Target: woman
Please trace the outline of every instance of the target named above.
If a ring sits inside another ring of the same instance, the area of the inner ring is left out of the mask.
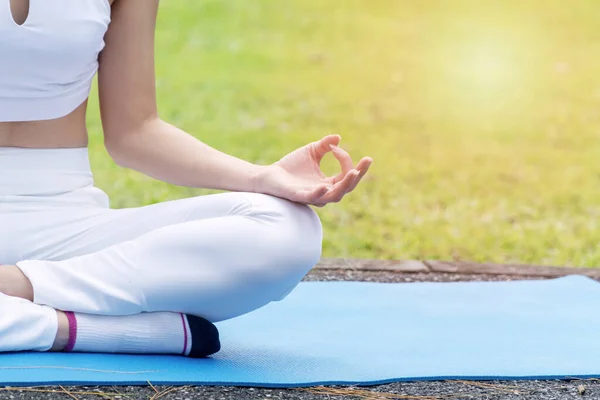
[[[170,354],[203,357],[220,350],[218,332],[212,323],[238,316],[285,297],[320,259],[322,239],[320,220],[309,205],[320,207],[338,201],[355,188],[373,161],[364,157],[355,167],[349,155],[337,146],[341,137],[332,134],[294,151],[270,166],[257,166],[220,152],[160,119],[156,110],[153,43],[158,0],[0,0],[0,66],[0,263],[0,351],[38,350]],[[101,113],[106,149],[117,164],[171,184],[224,190],[228,192],[129,209],[110,209],[106,195],[94,186],[87,153],[86,108],[91,82],[97,72]],[[329,150],[340,161],[342,172],[334,177],[325,177],[318,166]]]

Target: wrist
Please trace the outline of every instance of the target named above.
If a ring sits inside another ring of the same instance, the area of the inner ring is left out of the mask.
[[[271,194],[270,189],[268,183],[269,181],[269,177],[272,173],[273,165],[260,166],[256,165],[251,174],[250,183],[251,191],[257,193],[267,194]]]

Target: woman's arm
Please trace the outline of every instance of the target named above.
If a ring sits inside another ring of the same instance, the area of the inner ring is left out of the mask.
[[[99,86],[101,113],[107,151],[118,165],[136,170],[162,181],[184,186],[240,191],[255,191],[253,178],[264,168],[223,153],[209,146],[174,126],[160,119],[157,113],[154,64],[154,34],[158,0],[116,0],[113,5],[112,22],[106,35],[106,45],[100,57]]]
[[[349,155],[337,146],[340,140],[339,135],[329,135],[292,152],[270,166],[258,166],[218,151],[190,135],[160,119],[157,111],[154,63],[154,39],[158,0],[116,0],[113,4],[112,21],[105,38],[106,45],[100,57],[99,80],[100,107],[105,139],[105,145],[110,155],[118,165],[136,170],[156,179],[177,185],[234,191],[254,191],[289,199],[293,201],[321,206],[333,202],[337,202],[354,189],[371,165],[372,160],[366,156],[355,167]],[[332,177],[325,176],[320,169],[320,162],[328,152],[332,152],[341,164],[342,172]]]

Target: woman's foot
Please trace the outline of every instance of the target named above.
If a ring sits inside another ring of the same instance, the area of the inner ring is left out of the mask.
[[[58,312],[58,331],[52,351],[61,351],[143,354],[177,354],[197,358],[206,357],[219,351],[220,347],[219,333],[215,325],[203,318],[179,313],[161,312],[144,313],[127,316],[108,316],[84,314],[65,312]]]
[[[217,353],[221,347],[218,330],[214,324],[203,318],[186,314],[186,317],[190,331],[192,340],[189,357],[196,358],[202,358]]]
[[[50,351],[69,351],[123,353],[180,354],[197,358],[206,357],[219,351],[220,347],[219,333],[215,325],[201,317],[177,313],[161,312],[145,313],[127,316],[105,316],[56,311],[58,323],[57,335]],[[28,278],[15,265],[0,265],[0,293],[11,296],[33,301],[33,288]]]
[[[28,278],[23,274],[19,268],[13,265],[0,265],[0,292],[9,296],[17,297],[33,301],[33,288]]]

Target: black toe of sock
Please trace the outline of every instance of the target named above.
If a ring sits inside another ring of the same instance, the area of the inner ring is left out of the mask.
[[[190,329],[192,340],[192,346],[189,357],[196,358],[202,358],[213,354],[219,351],[221,347],[218,330],[214,324],[201,317],[190,315],[186,315]]]

